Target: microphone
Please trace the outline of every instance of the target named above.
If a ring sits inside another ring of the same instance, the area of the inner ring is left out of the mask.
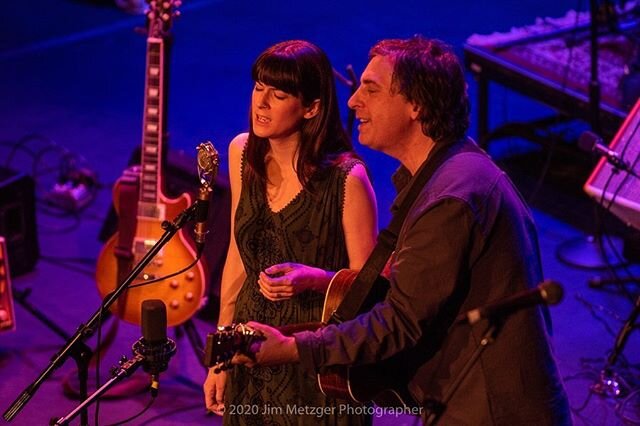
[[[585,131],[580,136],[578,140],[578,146],[581,150],[597,154],[597,155],[605,157],[606,161],[613,165],[616,169],[624,171],[636,177],[639,177],[637,173],[632,169],[628,163],[621,158],[620,154],[608,148],[600,137],[594,133],[589,131]]]
[[[551,280],[546,280],[534,289],[529,289],[508,297],[486,305],[482,307],[471,310],[459,316],[456,322],[466,322],[472,325],[483,319],[493,319],[491,318],[506,316],[521,309],[532,307],[539,304],[553,305],[559,303],[563,297],[563,289],[560,284]]]
[[[212,190],[212,185],[218,172],[219,162],[219,157],[217,152],[211,142],[207,141],[200,144],[197,148],[197,164],[199,179],[201,184],[195,208],[195,225],[194,229],[195,241],[198,252],[200,253],[204,247],[207,231],[206,223],[208,217],[209,201]]]
[[[143,370],[151,375],[151,395],[156,398],[159,386],[159,374],[167,369],[169,360],[176,353],[176,345],[174,341],[167,338],[167,321],[166,306],[162,300],[154,299],[151,299],[142,301],[141,312],[141,321],[142,337],[131,347],[135,355],[143,359],[142,364]]]

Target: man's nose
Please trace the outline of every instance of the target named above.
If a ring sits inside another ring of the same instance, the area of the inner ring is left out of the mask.
[[[357,107],[361,106],[360,96],[360,92],[361,88],[360,86],[352,95],[349,99],[347,105],[348,103],[348,107],[352,109],[356,109]]]

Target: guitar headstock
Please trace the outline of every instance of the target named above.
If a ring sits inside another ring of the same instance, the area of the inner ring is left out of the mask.
[[[171,28],[173,19],[180,15],[180,11],[176,9],[182,4],[182,0],[146,0],[149,5],[149,7],[146,13],[149,25],[149,31],[148,36],[153,37],[162,38],[168,34]]]
[[[261,333],[248,327],[243,324],[237,324],[223,327],[219,327],[217,332],[208,334],[205,348],[204,361],[205,366],[209,367],[219,365],[220,370],[228,368],[233,357],[238,352],[251,354],[251,345],[255,342],[264,339]]]

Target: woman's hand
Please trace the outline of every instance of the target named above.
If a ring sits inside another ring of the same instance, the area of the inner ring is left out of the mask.
[[[209,368],[207,377],[203,385],[203,389],[205,398],[205,405],[208,410],[217,415],[222,416],[224,413],[224,395],[227,375],[226,371],[221,371],[217,373],[214,372],[215,367]]]
[[[296,263],[283,263],[269,267],[259,274],[258,285],[259,283],[260,291],[268,300],[275,301],[280,301],[291,298],[295,295],[307,290],[311,290],[319,292],[325,292],[335,272],[329,272],[318,268]]]

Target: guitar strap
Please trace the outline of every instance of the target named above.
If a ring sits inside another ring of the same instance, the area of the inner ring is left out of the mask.
[[[375,287],[380,285],[379,276],[394,249],[399,234],[407,214],[425,185],[439,167],[448,159],[457,154],[464,152],[484,152],[469,138],[463,141],[443,146],[436,145],[431,155],[412,181],[405,198],[393,215],[389,225],[378,236],[376,245],[362,268],[354,280],[341,303],[328,320],[329,324],[338,324],[356,317],[361,312],[363,307],[367,302],[369,295],[380,290]]]
[[[115,256],[119,259],[130,261],[133,259],[133,252],[132,248],[134,236],[137,224],[137,214],[140,179],[140,174],[134,167],[125,170],[119,181],[119,198],[118,198],[120,214],[118,220],[118,236],[114,251]]]

